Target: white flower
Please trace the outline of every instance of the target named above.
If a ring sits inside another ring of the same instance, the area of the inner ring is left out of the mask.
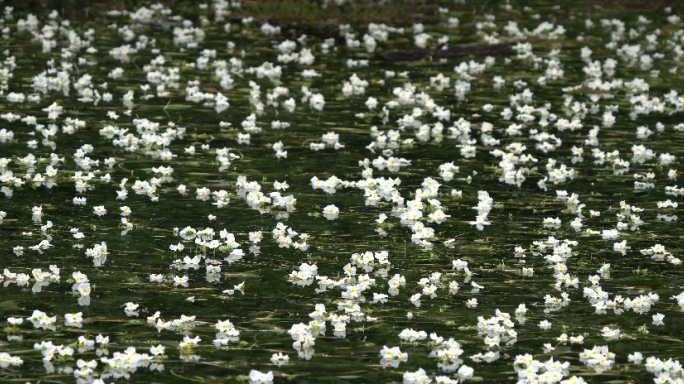
[[[639,352],[635,352],[632,354],[628,355],[628,361],[636,364],[640,364],[643,360],[643,357],[641,353]]]
[[[287,355],[283,355],[283,354],[279,352],[280,353],[274,353],[271,358],[271,362],[276,365],[285,365],[289,363],[289,356]]]
[[[259,371],[255,370],[251,370],[249,374],[250,379],[250,383],[256,384],[259,383],[263,384],[272,383],[273,381],[273,374],[271,370],[267,373],[263,373]]]
[[[543,330],[547,330],[551,329],[552,324],[547,320],[544,320],[539,323],[539,327]]]
[[[414,372],[406,372],[403,376],[403,380],[404,384],[429,383],[430,380],[426,373],[424,369],[419,368],[419,370]]]
[[[473,298],[466,301],[466,306],[469,308],[473,308],[477,307],[478,303],[477,299],[475,298]]]
[[[334,205],[329,205],[324,208],[323,212],[323,216],[327,218],[329,220],[334,220],[338,218],[339,214],[339,209]]]
[[[663,321],[662,321],[665,316],[663,314],[659,313],[656,314],[652,316],[653,322],[652,324],[658,326],[662,326],[664,325]]]
[[[150,347],[150,353],[156,356],[161,355],[163,355],[165,351],[165,347],[163,345],[159,344],[159,345]]]

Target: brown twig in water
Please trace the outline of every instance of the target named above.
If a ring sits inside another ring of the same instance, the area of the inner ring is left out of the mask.
[[[133,60],[132,58],[131,61],[140,72],[143,72],[135,62],[134,58]]]
[[[466,25],[466,27],[470,27],[471,26],[475,23],[477,19],[484,11],[487,5],[489,0],[487,0],[483,5],[480,11],[476,14],[474,18],[470,23]]]
[[[167,112],[167,108],[171,101],[171,99],[169,99],[166,105],[163,109],[163,110],[169,118],[171,118],[170,114]]]

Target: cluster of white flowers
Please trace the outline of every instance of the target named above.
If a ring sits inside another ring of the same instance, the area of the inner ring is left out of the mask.
[[[99,244],[95,244],[93,248],[88,248],[85,253],[87,257],[93,258],[93,263],[95,267],[100,267],[104,265],[107,260],[107,255],[111,254],[108,252],[107,243],[103,242]]]
[[[642,255],[650,255],[652,259],[660,261],[666,261],[674,265],[681,265],[681,260],[674,256],[669,252],[665,248],[665,247],[660,244],[656,244],[650,248],[643,249],[640,251]]]
[[[235,327],[228,319],[223,321],[219,320],[215,326],[218,331],[216,334],[216,338],[213,342],[216,347],[225,346],[232,342],[238,342],[239,340],[240,332]]]
[[[0,352],[0,368],[8,368],[9,366],[13,366],[17,367],[23,365],[23,359],[17,356],[13,356],[6,352]]]
[[[446,340],[442,337],[437,336],[436,332],[429,335],[431,340],[434,344],[432,350],[429,356],[438,359],[438,368],[446,372],[451,373],[456,372],[459,367],[463,362],[459,357],[464,352],[461,348],[460,344],[452,338]]]
[[[57,320],[57,316],[49,317],[46,313],[39,310],[34,310],[32,314],[29,318],[35,328],[40,328],[46,330],[56,331],[56,326],[55,324]],[[73,348],[72,351],[73,354]]]
[[[82,312],[77,312],[79,313],[68,313],[64,315],[64,319],[65,321],[64,323],[65,327],[78,328],[82,328],[83,324],[83,321]]]
[[[601,43],[606,52],[595,52],[595,36],[589,34],[597,21],[585,20],[586,31],[572,38],[593,43],[578,50],[581,78],[565,88],[557,104],[540,102],[540,90],[566,80],[560,48],[541,53],[530,38],[556,40],[566,34],[565,26],[544,21],[529,30],[513,21],[497,24],[497,15],[485,14],[474,25],[480,40],[493,45],[513,38],[513,57],[455,62],[453,73],[431,74],[385,71],[384,79],[363,68],[374,65],[374,60],[358,59],[389,40],[389,33],[404,33],[404,29],[370,23],[367,32],[355,33],[350,25],[339,25],[346,46],[336,47],[335,38],[315,39],[304,35],[293,41],[280,38],[281,27],[264,22],[257,29],[278,61],[243,69],[243,61],[237,57],[226,59],[220,50],[202,47],[213,22],[224,21],[240,1],[218,0],[202,5],[197,25],[157,3],[132,11],[107,11],[107,17],[126,16],[110,26],[125,43],[117,47],[106,47],[116,66],[102,67],[103,82],[86,71],[98,64],[93,58],[96,29],[79,30],[55,10],[43,19],[30,14],[16,23],[16,31],[29,37],[45,54],[59,54],[28,79],[15,79],[12,72],[19,65],[9,48],[0,64],[0,93],[23,114],[5,111],[0,116],[8,128],[0,128],[0,144],[5,152],[19,142],[37,153],[0,157],[0,192],[8,199],[27,185],[40,192],[73,180],[77,195],[68,199],[78,206],[86,205],[87,198],[98,203],[85,221],[96,219],[100,230],[108,223],[107,210],[117,209],[88,195],[94,188],[115,188],[118,201],[128,199],[127,178],[110,184],[137,154],[158,161],[149,179],[134,180],[134,193],[156,203],[174,182],[174,168],[181,169],[176,143],[187,130],[171,122],[163,127],[158,115],[189,106],[221,113],[230,107],[228,95],[248,110],[236,122],[221,121],[210,135],[197,131],[185,150],[186,160],[198,149],[197,161],[218,165],[218,172],[241,172],[238,159],[249,157],[257,147],[240,151],[216,143],[237,141],[238,145],[269,145],[280,163],[301,157],[293,140],[300,132],[262,144],[259,135],[278,135],[295,123],[270,119],[271,131],[263,132],[265,113],[295,112],[297,99],[322,121],[327,97],[336,111],[357,117],[359,126],[383,123],[387,128],[370,127],[370,144],[351,149],[368,150],[374,155],[359,161],[360,179],[352,181],[327,174],[325,180],[311,177],[312,188],[331,195],[341,188],[357,188],[360,203],[373,211],[369,223],[380,237],[396,229],[395,222],[412,230],[405,248],[439,257],[440,246],[453,254],[458,235],[443,236],[449,228],[437,227],[457,216],[449,198],[461,197],[461,191],[450,188],[451,194],[439,193],[445,183],[471,183],[481,170],[474,171],[472,159],[485,148],[495,160],[481,181],[491,176],[507,186],[521,186],[529,178],[535,180],[541,191],[571,182],[586,170],[607,181],[623,180],[633,167],[635,197],[664,193],[673,199],[658,202],[657,220],[676,223],[677,198],[684,195],[684,188],[660,185],[661,180],[677,180],[678,152],[662,152],[662,141],[684,132],[684,125],[641,120],[684,112],[684,99],[674,85],[669,92],[656,80],[664,68],[683,59],[681,18],[668,7],[665,28],[640,15],[634,26],[617,19],[600,19],[600,26],[609,40]],[[182,196],[195,189],[188,203],[227,208],[234,195],[262,215],[274,215],[277,225],[217,231],[211,228],[176,228],[174,235],[182,238],[168,247],[173,254],[169,273],[139,270],[155,286],[185,292],[206,269],[205,281],[214,286],[229,276],[227,268],[249,257],[251,262],[259,259],[264,231],[271,230],[274,242],[265,246],[267,251],[277,243],[279,253],[291,247],[307,253],[309,236],[283,223],[298,211],[295,195],[284,196],[289,184],[274,181],[272,193],[263,191],[266,181],[247,181],[255,175],[238,176],[233,192],[223,181],[173,185]],[[319,266],[310,261],[287,269],[291,273],[281,277],[302,288],[318,282],[317,293],[340,289],[336,312],[316,302],[309,323],[294,324],[289,332],[300,359],[312,359],[316,338],[325,336],[327,320],[333,328],[333,337],[345,338],[350,322],[374,322],[378,306],[397,300],[417,306],[442,294],[456,295],[461,287],[451,276],[463,276],[468,293],[477,294],[485,287],[470,280],[490,268],[472,268],[462,259],[453,260],[453,271],[420,271],[418,283],[410,276],[409,295],[399,296],[407,278],[398,273],[392,275],[388,251],[354,253],[337,278],[319,275]],[[660,243],[639,252],[631,249],[642,241],[635,235],[655,214],[622,201],[614,221],[598,210],[584,217],[584,207],[597,201],[593,191],[584,192],[582,204],[578,194],[556,189],[556,198],[564,203],[536,226],[563,232],[562,221],[577,234],[602,237],[591,240],[592,260],[570,261],[587,250],[578,247],[578,241],[550,237],[533,243],[526,261],[525,248],[515,247],[515,263],[525,278],[553,275],[555,292],[538,294],[545,314],[565,310],[580,279],[568,269],[582,268],[607,249],[609,258],[650,256],[658,264],[664,261],[676,266],[682,263]],[[658,308],[659,294],[646,291],[629,294],[613,287],[609,264],[602,260],[591,269],[582,291],[582,302],[604,315],[610,309],[617,315],[632,309],[638,316]],[[129,378],[140,366],[163,371],[163,365],[132,348],[101,359],[99,379],[97,361],[77,360],[77,368],[60,368],[57,374],[73,374],[79,382],[100,383],[108,379]],[[440,369],[453,375],[430,378],[424,369],[404,373],[404,383],[448,383],[470,379],[474,372],[459,357],[465,352],[454,338],[446,340],[432,333],[427,344]],[[478,316],[477,331],[488,349],[469,358],[477,363],[498,361],[501,342],[512,345],[518,337],[513,321],[524,325],[527,306],[519,304],[514,317],[497,309],[495,317]],[[517,356],[514,365],[519,382],[584,383],[576,376],[568,379],[570,365],[550,358],[546,363],[529,354]],[[32,207],[32,223],[38,228],[41,243],[12,246],[15,256],[23,256],[25,247],[40,254],[54,247],[60,249],[61,221],[54,201]],[[60,283],[59,267],[14,274],[8,265],[0,279],[6,288],[31,286],[35,295],[52,283]],[[34,348],[41,351],[47,373],[54,373],[53,356],[69,360],[78,344],[79,354],[94,349],[95,342],[82,335],[77,342],[54,345],[44,340]],[[355,53],[339,62],[348,73],[336,88],[323,84],[313,53]],[[179,53],[192,56],[182,65],[161,53],[156,39],[143,34],[140,26],[173,26],[169,32]],[[411,27],[413,42],[419,48],[448,49],[449,36],[439,36],[437,25]],[[646,359],[646,368],[659,382],[679,382],[683,377],[681,365],[673,360]],[[8,341],[23,340],[12,330],[27,318],[37,329],[56,331],[58,319],[36,309],[31,317],[8,318]],[[320,131],[320,140],[307,134],[301,145],[315,151],[345,148],[339,137],[350,130]],[[185,315],[168,322],[162,321],[160,311],[146,319],[160,331],[186,332],[204,323]],[[580,361],[599,372],[613,368],[615,355],[598,346],[580,353]],[[73,99],[83,103],[111,102],[115,96],[122,102],[92,117],[103,121],[93,123],[89,112],[78,117],[67,101],[73,88]],[[78,297],[78,306],[90,305],[91,290],[97,286],[83,273],[74,270],[72,292]],[[563,327],[564,332],[556,340],[561,344],[583,344],[584,336],[564,330],[563,320],[549,316],[549,319],[534,319],[544,331]],[[218,320],[213,344],[218,348],[240,341],[240,333],[229,320]],[[462,157],[460,164],[439,154],[418,159],[412,148],[437,148],[450,139]],[[477,218],[469,223],[480,231],[491,224],[488,218],[494,200],[484,190],[478,193]],[[181,362],[198,362],[196,353],[202,339],[185,334],[179,345]],[[82,143],[82,136],[94,123],[103,139],[116,149],[109,158],[102,157],[105,147]],[[397,346],[380,350],[382,367],[398,368],[409,356]],[[103,238],[85,252],[96,267],[103,267],[110,252]],[[529,69],[522,78],[491,69],[497,60]],[[483,85],[505,96],[504,105],[499,101],[476,106]],[[64,328],[77,331],[89,323],[76,311],[64,315]],[[631,337],[633,331],[606,325],[599,334],[608,340]],[[13,7],[4,7],[3,40],[13,41]],[[68,162],[55,151],[66,135],[70,142],[80,142]],[[409,344],[427,340],[427,333],[406,328],[398,337]],[[223,300],[239,300],[246,283],[220,288]],[[460,21],[442,6],[436,11],[443,27],[457,28]],[[144,311],[147,303],[128,302],[122,308],[132,322]],[[133,229],[130,207],[120,207],[122,236]],[[0,367],[20,366],[23,360],[6,352],[0,353]],[[275,374],[251,370],[248,380],[268,384]],[[339,217],[340,209],[333,203],[322,208],[322,216],[331,221]],[[253,17],[244,17],[239,32],[251,40]],[[228,53],[244,58],[253,56],[248,47],[235,53],[236,43],[226,42]],[[151,99],[163,100],[157,113],[141,119]],[[81,249],[86,234],[72,227],[73,249]],[[417,186],[414,171],[433,173],[424,178],[419,188],[400,191],[403,185]],[[99,335],[97,356],[108,355],[108,339]],[[23,104],[61,97],[25,113]],[[247,235],[252,256],[247,257],[236,237]],[[290,357],[276,352],[270,362],[282,366]],[[652,315],[654,326],[665,326],[663,312]],[[321,208],[302,207],[311,217],[320,217]],[[150,355],[164,355],[163,344],[150,347]],[[614,140],[623,136],[636,141],[626,147]],[[478,296],[464,301],[468,308],[478,308]],[[520,16],[542,17],[526,6]],[[639,351],[628,357],[638,365],[644,359]],[[456,173],[467,168],[469,176],[454,181]],[[671,297],[684,309],[684,293]],[[592,161],[584,163],[585,147],[590,148]],[[344,204],[345,215],[352,215],[354,205]],[[344,98],[360,98],[339,109]],[[174,97],[185,98],[185,104],[171,104]],[[387,293],[371,292],[387,283]],[[303,154],[325,159],[326,152]],[[142,57],[153,57],[147,64],[134,62]],[[19,220],[14,211],[4,223]],[[543,346],[547,354],[555,349],[549,342]],[[509,3],[500,9],[517,14]],[[534,155],[542,153],[544,169]],[[16,260],[18,263],[35,256],[35,253]],[[290,81],[294,65],[296,87]],[[345,0],[335,0],[335,6],[344,6]],[[469,110],[470,116],[451,116]],[[217,83],[200,82],[211,76]],[[444,102],[455,99],[459,108]],[[232,24],[222,25],[228,35]],[[677,76],[676,64],[668,72]],[[0,211],[0,224],[8,213]],[[35,235],[27,229],[24,238]]]
[[[164,321],[161,317],[161,312],[156,312],[153,316],[147,317],[147,322],[157,328],[158,332],[161,332],[162,330],[166,330],[178,332],[183,332],[193,328],[197,325],[196,316],[191,316],[181,315],[180,318],[169,321]]]
[[[459,167],[455,166],[453,162],[449,162],[451,163],[445,163],[439,166],[439,170],[440,176],[445,180],[443,181],[448,182],[452,180],[454,176],[454,174],[459,172]]]
[[[72,275],[73,280],[75,281],[71,290],[79,294],[78,304],[82,306],[89,306],[90,302],[91,287],[90,282],[87,276],[79,271],[75,271]]]
[[[290,227],[280,222],[278,222],[275,227],[272,231],[273,238],[276,242],[280,248],[288,248],[292,247],[301,251],[304,252],[308,249],[309,245],[306,241],[310,236],[304,232],[300,234]],[[293,240],[298,236],[299,241]]]
[[[610,352],[607,346],[595,346],[590,350],[585,348],[584,352],[579,354],[579,360],[588,367],[594,369],[598,374],[610,369],[615,362],[615,354]]]
[[[556,229],[560,228],[561,222],[562,221],[558,218],[552,218],[548,217],[550,218],[545,218],[543,221],[543,227],[545,228]]]
[[[587,383],[580,377],[573,377],[568,380],[563,380],[569,373],[570,362],[566,362],[554,361],[552,357],[546,362],[536,360],[533,356],[529,354],[515,356],[514,368],[518,375],[518,383],[522,384],[532,381],[536,381],[541,383],[545,383],[582,384]]]
[[[461,380],[466,380],[473,377],[474,373],[474,370],[466,365],[462,365],[459,369],[457,373],[459,379],[452,379],[447,376],[436,376],[435,379],[437,383],[444,384],[456,384]],[[432,382],[432,381],[423,368],[419,368],[419,370],[414,372],[408,372],[404,373],[403,378],[403,384],[413,384],[428,383]]]
[[[298,353],[300,359],[310,360],[315,352],[314,348],[316,339],[316,336],[324,334],[325,328],[325,322],[315,319],[308,324],[301,323],[293,325],[288,332],[292,338],[293,342],[293,347]]]
[[[140,368],[148,368],[152,370],[162,371],[164,368],[163,364],[155,363],[153,357],[145,353],[138,353],[134,347],[129,347],[123,352],[114,352],[112,357],[103,357],[99,360],[104,364],[106,369],[105,372],[100,375],[100,380],[128,378]]]
[[[50,265],[50,271],[44,271],[38,268],[34,268],[31,273],[35,282],[32,287],[31,292],[36,293],[41,292],[43,288],[54,282],[59,283],[60,279],[60,269],[55,265]],[[0,281],[6,279],[3,286],[7,287],[12,283],[14,283],[21,287],[28,286],[31,280],[30,275],[23,273],[12,273],[9,269],[5,268],[2,275],[0,275]],[[16,248],[14,253],[17,253]]]
[[[398,368],[400,363],[408,361],[409,354],[401,351],[399,347],[395,347],[389,348],[384,345],[380,353],[381,358],[380,363],[383,367],[387,367]]]
[[[468,224],[476,226],[477,229],[481,231],[483,230],[485,225],[490,225],[491,223],[487,220],[489,212],[490,212],[493,206],[493,200],[490,196],[487,191],[478,191],[478,199],[479,201],[477,206],[473,207],[473,209],[476,209],[478,213],[476,217],[475,221],[472,221]]]
[[[478,317],[478,336],[484,336],[484,343],[489,347],[498,347],[502,341],[511,346],[517,342],[517,332],[513,329],[515,325],[508,313],[502,312],[497,309],[495,316],[486,319],[482,316]],[[487,356],[478,354],[470,358],[479,363],[483,360],[489,362],[495,361],[498,357],[498,353]]]
[[[310,265],[306,263],[302,263],[298,271],[293,271],[290,273],[288,281],[301,286],[307,286],[313,283],[314,279],[318,276],[318,267],[315,265]]]

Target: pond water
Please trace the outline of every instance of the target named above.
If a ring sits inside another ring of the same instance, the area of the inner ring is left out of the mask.
[[[260,19],[258,4],[218,1],[197,7],[191,17],[158,3],[135,9],[103,9],[67,21],[58,11],[33,14],[20,8],[4,7],[1,71],[0,193],[0,315],[7,339],[0,341],[0,382],[169,382],[444,382],[682,382],[684,282],[680,257],[684,236],[678,217],[684,189],[677,187],[684,140],[681,87],[684,26],[676,8],[589,7],[585,3],[449,2],[434,6],[396,5],[408,17],[368,24],[369,8],[343,1],[306,4],[352,22],[312,24]],[[440,53],[470,44],[474,54],[443,58]],[[405,50],[418,61],[393,61],[384,54]],[[514,50],[485,50],[489,56],[475,54],[485,44],[504,44]]]

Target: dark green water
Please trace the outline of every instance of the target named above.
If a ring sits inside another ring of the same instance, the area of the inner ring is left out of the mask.
[[[485,34],[513,47],[531,43],[531,54],[519,52],[476,71],[485,58],[468,57],[469,69],[455,71],[462,62],[394,62],[383,59],[382,52],[414,48],[414,25],[397,21],[387,41],[368,54],[363,43],[368,24],[351,25],[361,47],[349,48],[339,30],[326,30],[298,41],[306,26],[285,28],[277,35],[264,35],[261,21],[218,20],[210,4],[205,25],[193,18],[193,30],[181,31],[183,14],[170,19],[159,10],[128,15],[106,15],[69,22],[38,14],[33,31],[18,28],[28,15],[19,8],[5,18],[3,98],[0,151],[1,210],[7,214],[0,223],[0,267],[6,270],[0,303],[0,317],[24,319],[19,326],[8,323],[0,351],[23,361],[0,369],[1,382],[114,382],[205,382],[249,381],[250,371],[273,372],[275,382],[403,382],[402,374],[422,368],[431,379],[444,375],[457,380],[462,365],[473,368],[472,380],[503,383],[525,379],[516,372],[516,356],[530,354],[536,360],[570,362],[566,371],[540,367],[535,374],[554,372],[595,382],[649,382],[656,375],[645,367],[646,358],[681,360],[683,321],[676,296],[684,291],[680,255],[684,233],[676,217],[681,208],[658,208],[659,202],[680,200],[677,176],[683,145],[680,48],[684,34],[682,23],[660,8],[648,13],[626,7],[589,9],[581,3],[556,8],[550,3],[464,5],[444,3],[447,13],[422,9],[429,47],[436,47],[438,37],[449,36],[449,47],[485,42]],[[399,337],[406,328],[457,341],[462,353],[450,372],[440,369],[431,351],[447,347],[430,338],[410,342]],[[279,63],[277,46],[287,39],[296,42],[296,52],[311,48],[313,64]],[[315,344],[293,348],[295,324],[309,324],[318,303],[328,312],[299,337],[314,336]],[[615,360],[603,370],[584,362],[580,353],[607,345]],[[382,365],[382,347],[398,347],[410,357],[396,367]],[[495,318],[497,310],[510,314],[511,325],[504,326],[478,330],[478,317]],[[201,245],[174,232],[187,227],[213,230]],[[471,224],[478,214],[478,191],[488,192],[484,230]],[[358,261],[355,273],[344,274],[354,254],[374,253],[366,272]],[[49,341],[67,353],[47,359],[34,345]],[[379,157],[411,161],[395,171],[373,165]],[[301,285],[290,275],[304,263],[318,267]],[[60,270],[37,289],[33,269],[48,271],[53,264]],[[112,49],[137,42],[138,50],[122,63]],[[81,297],[75,271],[86,275],[90,285],[89,301]],[[269,80],[255,69],[268,61],[283,72]],[[655,370],[676,380],[682,373],[673,361]],[[505,182],[501,151],[511,155],[512,183]],[[326,100],[320,112],[308,101],[303,86]],[[396,296],[387,292],[396,274],[406,279]],[[77,192],[78,172],[93,174],[83,192]],[[214,100],[220,91],[231,106],[217,114]],[[250,251],[252,232],[262,231],[258,255]],[[229,319],[235,331],[221,336],[215,324]],[[99,335],[109,337],[109,344],[88,347],[82,337],[94,340]],[[357,74],[357,95],[343,95],[352,75]],[[289,356],[289,364],[278,366],[269,360],[276,352]],[[429,86],[440,73],[451,80],[443,89]],[[459,169],[452,177],[440,173],[440,165],[451,163]],[[106,243],[106,260],[85,253]],[[278,207],[274,181],[288,183]],[[339,216],[330,221],[323,213],[330,204],[339,208]],[[561,335],[584,338],[582,345],[557,341]],[[267,102],[278,86],[289,90],[277,96],[278,107]],[[35,123],[8,119],[8,113],[35,117]],[[282,229],[280,244],[272,233],[280,222],[297,235]],[[81,312],[82,323],[64,324],[69,314]],[[441,224],[428,220],[439,209],[448,216]],[[655,154],[642,162],[632,153],[649,149]],[[450,120],[438,121],[437,107],[450,110]],[[641,351],[645,362],[635,365],[627,356]],[[436,194],[417,199],[421,192],[439,183]],[[55,321],[30,320],[37,309]],[[348,67],[348,60],[368,60],[368,67]],[[573,147],[584,149],[582,161],[573,162]],[[153,358],[149,347],[163,345],[165,353]],[[422,214],[422,226],[400,214]],[[470,274],[454,268],[454,260],[466,262]],[[605,162],[597,165],[592,149],[604,152]],[[275,143],[281,143],[287,158],[276,158]],[[596,146],[588,142],[593,127],[599,127]],[[465,157],[459,146],[474,146],[473,156]],[[42,40],[55,40],[55,47],[45,53]],[[619,329],[619,336],[606,338],[604,328]],[[314,70],[323,76],[305,79],[303,70]],[[54,102],[63,108],[57,116],[48,116]],[[546,218],[561,219],[558,227],[543,225]],[[234,81],[230,90],[220,83],[226,74]],[[10,93],[24,93],[25,102],[15,103]],[[521,303],[528,309],[523,320],[515,314]],[[504,88],[494,89],[496,75],[506,80]],[[295,112],[286,111],[285,100],[295,99]],[[388,294],[385,304],[373,301],[374,294]],[[196,195],[200,188],[210,189],[205,202]],[[642,254],[658,244],[666,253]],[[336,41],[326,54],[322,45],[330,37]],[[379,102],[373,111],[365,105],[370,96]],[[308,250],[295,249],[305,233]],[[291,124],[285,129],[272,128],[274,120]],[[124,69],[119,79],[108,75],[118,66]],[[469,92],[459,101],[456,88],[469,88]],[[652,134],[642,139],[637,127],[646,127]],[[33,207],[43,207],[40,219],[32,217]],[[337,176],[335,192],[323,188]],[[654,324],[655,314],[664,314],[662,327]],[[90,371],[78,361],[98,361]],[[113,96],[95,103],[95,92]],[[454,280],[461,287],[453,295],[448,288]],[[450,16],[460,19],[459,27],[449,27]],[[553,23],[553,29],[534,29],[544,22]],[[563,128],[562,118],[581,126]],[[427,232],[427,245],[413,234]],[[614,245],[627,240],[624,255]],[[436,289],[434,299],[423,288],[431,285]],[[499,334],[500,346],[485,344]],[[133,93],[133,105],[125,106],[128,91]],[[168,246],[182,243],[185,249],[174,252]],[[86,198],[85,205],[74,205],[74,197]],[[577,231],[570,224],[579,217],[582,226]],[[101,205],[107,210],[101,217],[93,212]],[[187,287],[173,281],[187,275]],[[195,347],[181,344],[199,336]],[[127,198],[117,198],[123,182]],[[538,325],[545,320],[552,324],[548,331]],[[148,182],[136,194],[135,182]],[[548,34],[563,25],[565,34]],[[373,172],[364,175],[364,158]],[[612,110],[613,126],[603,117]],[[422,293],[419,307],[410,299]],[[401,136],[392,143],[390,129]],[[139,305],[130,315],[127,303]],[[500,142],[489,144],[482,133]],[[322,150],[310,148],[329,140]],[[593,51],[583,59],[583,46]],[[48,178],[48,165],[58,171]],[[297,201],[288,210],[289,195]],[[636,189],[635,181],[650,184]]]

